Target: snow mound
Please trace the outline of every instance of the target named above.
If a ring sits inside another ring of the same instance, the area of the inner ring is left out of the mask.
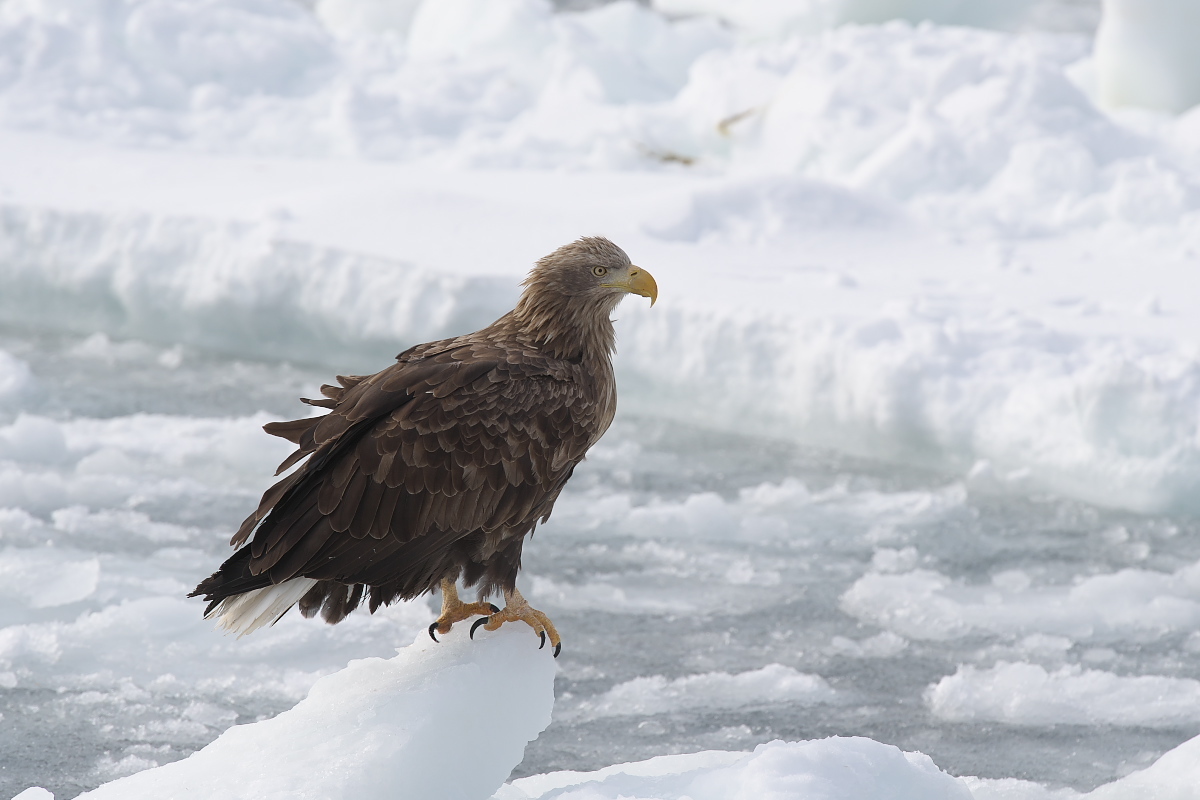
[[[271,719],[229,729],[211,744],[185,759],[108,783],[80,797],[90,800],[160,800],[164,798],[256,799],[349,798],[437,797],[458,800],[489,797],[523,757],[524,747],[549,724],[553,700],[554,661],[529,632],[512,627],[469,640],[465,626],[459,626],[436,645],[424,632],[392,659],[371,658],[351,662],[344,670],[319,680],[303,702]]]
[[[653,409],[704,425],[732,425],[771,437],[780,435],[856,453],[911,462],[929,456],[943,467],[968,472],[976,462],[987,461],[998,475],[1021,469],[1032,483],[1089,502],[1147,512],[1197,509],[1194,487],[1200,478],[1200,440],[1195,416],[1189,412],[1200,395],[1200,364],[1185,347],[1160,349],[1154,343],[1066,335],[1013,310],[975,315],[918,300],[903,307],[894,303],[873,320],[805,319],[781,315],[714,314],[669,307],[652,310],[628,306],[624,311],[620,364],[624,386],[653,386]]]
[[[928,690],[927,701],[933,713],[940,718],[959,722],[983,720],[1025,725],[1046,725],[1059,724],[1137,726],[1161,728],[1190,727],[1200,721],[1200,681],[1162,676],[1120,676],[1100,670],[1085,670],[1076,665],[1069,665],[1052,672],[1036,664],[1002,662],[987,670],[962,665],[954,675],[944,677]]]
[[[646,408],[704,425],[729,426],[899,461],[923,461],[964,473],[983,460],[997,476],[1024,470],[1030,484],[1099,504],[1149,512],[1198,509],[1200,502],[1193,489],[1200,477],[1200,441],[1193,409],[1200,394],[1200,365],[1188,344],[1063,333],[1030,314],[981,297],[947,303],[931,292],[850,317],[691,307],[687,297],[652,310],[631,304],[623,307],[619,369],[626,409],[652,397]],[[282,238],[271,224],[135,214],[72,212],[10,206],[0,208],[0,224],[9,231],[0,265],[0,313],[9,323],[200,347],[244,356],[328,363],[338,370],[377,369],[406,345],[480,328],[511,308],[519,290],[516,276],[441,272],[402,261]],[[801,178],[746,182],[699,193],[691,210],[659,232],[678,240],[751,242],[837,224],[892,218],[863,196]],[[780,296],[802,296],[815,269],[802,264],[773,274]],[[0,361],[0,379],[19,387],[30,383],[27,367]],[[846,295],[859,291],[854,277],[829,268],[825,277]]]
[[[1200,55],[1196,48],[1196,35],[1200,28],[1200,6],[1189,0],[1104,0],[1104,12],[1095,45],[1096,70],[1100,102],[1108,107],[1135,106],[1170,112],[1181,112],[1200,103]]]
[[[385,359],[395,354],[399,343],[456,334],[490,322],[513,306],[518,288],[514,280],[483,276],[439,275],[404,263],[280,238],[272,224],[186,218],[61,212],[0,206],[0,228],[9,232],[0,269],[6,288],[0,299],[0,312],[7,320],[37,328],[45,325],[157,341],[193,343],[220,351],[310,360],[368,350]],[[21,379],[20,367],[0,360],[0,392],[7,373],[15,383]]]
[[[626,798],[650,800],[792,800],[800,797],[810,800],[971,800],[971,793],[961,781],[940,771],[928,757],[863,738],[835,738],[804,742],[776,741],[760,745],[751,753],[712,751],[685,755],[663,756],[642,762],[614,766],[590,773],[558,772],[516,780],[496,794],[493,800],[619,800]]]

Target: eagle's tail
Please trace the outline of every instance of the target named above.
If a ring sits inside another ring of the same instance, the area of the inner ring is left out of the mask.
[[[220,626],[230,632],[236,632],[239,638],[260,628],[274,623],[318,583],[315,579],[297,577],[276,585],[270,585],[243,593],[226,597],[211,605],[205,615],[206,619],[217,617]]]
[[[304,596],[318,581],[298,576],[274,585],[266,573],[255,575],[249,569],[251,547],[245,547],[238,551],[223,564],[219,570],[199,584],[188,597],[203,595],[208,604],[205,610],[205,619],[216,618],[227,631],[245,635],[275,622]]]

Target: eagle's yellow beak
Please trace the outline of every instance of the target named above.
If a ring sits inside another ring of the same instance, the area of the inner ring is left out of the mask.
[[[631,266],[626,279],[622,281],[618,281],[601,285],[608,287],[623,289],[627,292],[650,298],[652,307],[656,301],[658,293],[656,281],[650,273],[641,267]]]

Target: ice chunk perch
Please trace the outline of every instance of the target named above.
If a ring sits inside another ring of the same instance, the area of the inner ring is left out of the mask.
[[[274,718],[229,729],[214,742],[185,759],[105,784],[81,797],[90,800],[159,800],[166,797],[223,800],[328,800],[408,797],[483,800],[497,790],[522,758],[525,745],[549,725],[553,699],[554,661],[527,629],[504,629],[468,640],[466,626],[458,626],[437,645],[423,633],[393,658],[354,660],[344,669],[317,682],[305,700]]]

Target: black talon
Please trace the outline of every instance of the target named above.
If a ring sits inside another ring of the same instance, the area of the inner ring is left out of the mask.
[[[546,635],[544,630],[539,633],[541,641],[539,646],[539,650],[544,648],[546,641]]]
[[[488,604],[493,614],[498,613],[499,613],[500,610],[495,604],[489,603]]]
[[[553,658],[557,659],[561,651],[561,640],[555,647],[553,654]]]
[[[429,635],[433,641],[440,643],[435,635],[435,631],[438,625],[437,620],[429,625],[428,631]]]
[[[474,633],[480,626],[488,623],[491,617],[482,617],[474,622],[470,630],[469,634],[469,638],[473,639]]]

